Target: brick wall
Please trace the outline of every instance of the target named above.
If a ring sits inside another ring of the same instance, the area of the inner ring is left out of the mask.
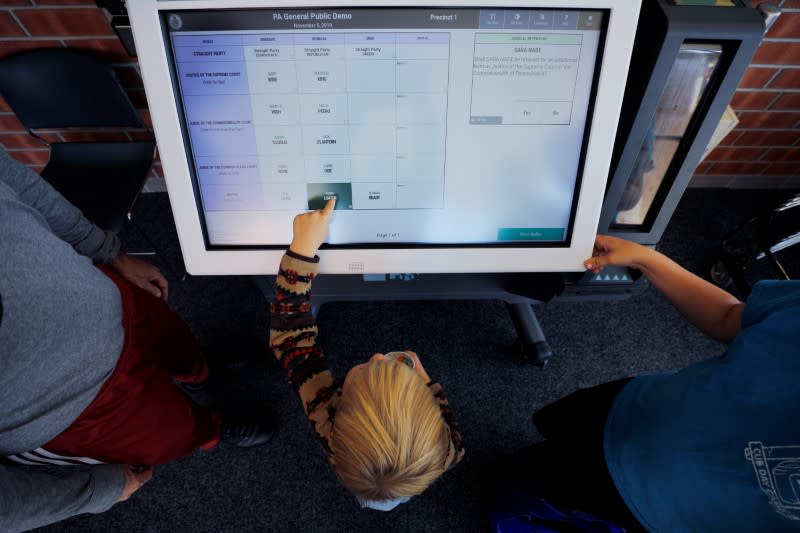
[[[737,128],[724,138],[718,147],[698,166],[692,185],[743,187],[800,187],[800,0],[785,0],[782,4],[782,14],[770,30],[755,55],[730,103],[740,121]]]
[[[113,65],[123,86],[140,113],[148,129],[109,131],[94,131],[82,129],[78,131],[37,130],[38,135],[49,142],[88,140],[109,140],[146,139],[152,138],[150,117],[136,58],[130,57],[116,35],[103,11],[91,0],[0,0],[0,57],[38,47],[66,47],[92,50]],[[39,172],[48,161],[49,149],[46,145],[27,133],[4,100],[0,96],[0,144],[11,156]],[[151,177],[161,177],[161,165],[157,161],[151,170]]]
[[[800,0],[785,0],[781,3],[784,12],[770,31],[753,60],[731,102],[740,120],[738,127],[699,165],[692,185],[763,187],[800,187]],[[112,63],[130,97],[142,114],[146,124],[151,123],[136,60],[128,56],[102,11],[90,0],[0,0],[0,57],[19,51],[36,47],[60,46],[92,49]],[[37,170],[41,170],[48,160],[48,148],[28,134],[5,103],[0,98],[0,143],[12,156]],[[76,138],[142,138],[151,136],[150,131],[75,132],[45,131],[41,136],[49,141],[72,140]],[[154,177],[161,175],[161,167],[157,162],[151,172]]]

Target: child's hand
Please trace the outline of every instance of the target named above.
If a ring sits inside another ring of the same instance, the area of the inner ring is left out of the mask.
[[[336,199],[332,197],[323,209],[297,215],[294,219],[293,226],[293,238],[290,246],[290,250],[295,253],[307,257],[314,257],[320,245],[324,242],[327,237],[329,221],[334,208]]]
[[[410,355],[415,362],[415,368],[416,372],[420,375],[427,385],[431,380],[429,376],[425,370],[417,354],[410,350],[405,350],[406,353]]]
[[[604,235],[598,235],[595,241],[593,257],[584,261],[584,266],[597,274],[602,268],[602,267],[608,265],[640,268],[647,254],[650,250],[642,245],[618,238]]]

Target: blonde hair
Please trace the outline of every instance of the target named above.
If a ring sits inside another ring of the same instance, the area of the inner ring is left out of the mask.
[[[411,367],[392,361],[373,361],[349,379],[335,416],[332,444],[336,473],[344,485],[361,501],[383,501],[420,494],[443,473],[449,449],[449,434],[438,404],[422,378]]]

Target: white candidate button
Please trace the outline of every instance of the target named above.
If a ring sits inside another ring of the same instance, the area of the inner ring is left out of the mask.
[[[353,209],[392,209],[396,207],[396,184],[393,182],[358,182],[352,184],[353,204]]]

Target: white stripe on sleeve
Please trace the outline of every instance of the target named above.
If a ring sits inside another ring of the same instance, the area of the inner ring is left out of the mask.
[[[23,452],[20,456],[31,461],[37,461],[41,464],[61,465],[68,466],[73,466],[75,464],[64,461],[38,456],[31,452]]]
[[[44,463],[26,460],[16,455],[10,455],[12,456],[7,456],[7,459],[17,463],[28,465],[42,466]]]
[[[103,462],[91,458],[85,457],[62,456],[48,451],[42,448],[37,448],[34,452],[36,453],[52,459],[62,459],[76,461],[88,464],[104,464]]]

